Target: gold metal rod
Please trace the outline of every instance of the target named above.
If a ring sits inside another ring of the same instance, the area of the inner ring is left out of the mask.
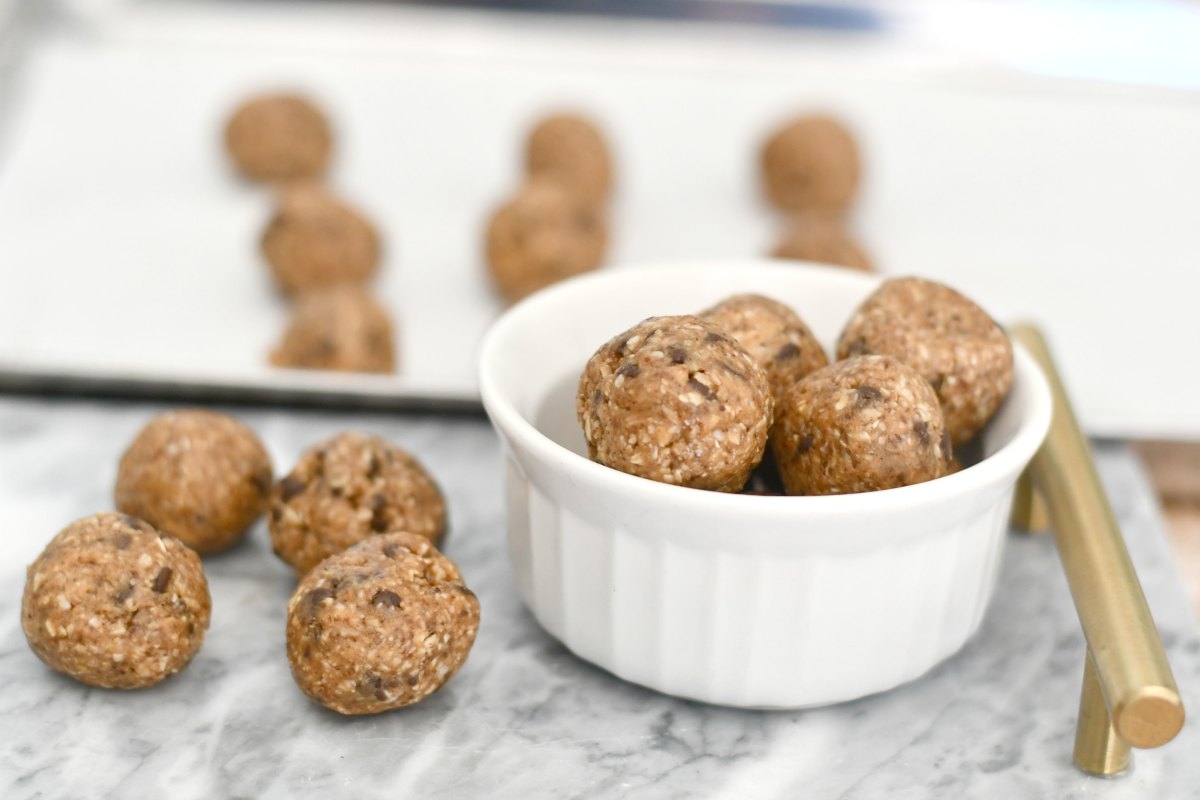
[[[1046,502],[1060,556],[1113,726],[1126,743],[1141,748],[1161,746],[1175,737],[1184,723],[1184,708],[1159,635],[1092,460],[1090,448],[1079,427],[1043,337],[1033,325],[1017,325],[1012,332],[1042,366],[1053,392],[1054,415],[1048,437],[1031,464],[1031,475]]]
[[[1074,752],[1074,762],[1084,771],[1097,776],[1113,776],[1125,771],[1128,767],[1130,758],[1130,747],[1117,733],[1112,724],[1098,679],[1093,658],[1089,651],[1085,660]]]
[[[1013,526],[1020,530],[1034,534],[1045,534],[1050,532],[1050,522],[1045,503],[1040,493],[1034,488],[1028,469],[1021,474],[1015,489],[1011,521]]]

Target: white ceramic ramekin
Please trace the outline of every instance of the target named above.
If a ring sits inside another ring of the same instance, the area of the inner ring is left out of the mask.
[[[725,705],[756,707],[802,707],[850,700],[912,680],[958,650],[978,627],[995,585],[1015,482],[1047,432],[1052,407],[1046,382],[1030,357],[1017,347],[1013,392],[984,435],[985,460],[956,474],[923,484],[874,493],[823,497],[742,496],[687,489],[630,476],[588,460],[573,401],[583,363],[603,342],[649,315],[694,313],[733,293],[762,292],[794,307],[829,348],[851,312],[880,279],[836,268],[757,262],[606,271],[572,280],[536,294],[508,311],[487,333],[481,349],[480,384],[484,405],[505,446],[509,544],[519,590],[539,622],[575,653],[625,679],[674,695]]]

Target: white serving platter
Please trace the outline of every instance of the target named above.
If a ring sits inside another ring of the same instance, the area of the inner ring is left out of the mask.
[[[1104,89],[1084,84],[891,70],[880,60],[855,65],[817,53],[783,57],[777,36],[757,62],[740,37],[736,70],[705,66],[703,58],[649,60],[658,27],[637,28],[636,47],[613,46],[614,34],[583,36],[574,30],[510,25],[486,47],[465,47],[461,37],[370,37],[309,47],[302,38],[254,45],[244,29],[224,47],[218,35],[174,42],[148,37],[57,38],[36,46],[22,74],[0,161],[0,384],[324,401],[473,406],[477,399],[474,359],[479,336],[501,309],[486,283],[481,254],[482,228],[490,209],[518,184],[523,131],[540,112],[564,105],[585,109],[603,122],[617,152],[620,185],[613,212],[610,264],[746,258],[768,250],[781,222],[760,200],[754,158],[765,131],[795,110],[830,109],[852,123],[866,151],[866,187],[854,223],[885,273],[933,276],[959,287],[1002,319],[1034,319],[1046,325],[1083,420],[1093,434],[1200,438],[1200,377],[1193,368],[1200,327],[1194,308],[1200,292],[1200,103],[1187,94]],[[252,91],[283,87],[305,89],[329,110],[339,134],[332,183],[380,225],[388,248],[376,291],[397,317],[402,372],[393,377],[327,375],[270,369],[265,359],[286,320],[286,304],[273,292],[256,243],[270,212],[270,196],[233,176],[221,148],[221,127],[232,105]],[[674,30],[662,38],[677,52],[681,35]]]

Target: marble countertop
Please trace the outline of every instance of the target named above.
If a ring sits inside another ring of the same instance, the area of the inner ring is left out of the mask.
[[[109,507],[117,457],[139,428],[162,407],[145,404],[0,398],[0,720],[0,796],[6,798],[169,797],[554,798],[795,798],[1021,797],[1156,798],[1200,796],[1200,726],[1192,723],[1165,749],[1137,752],[1132,773],[1110,781],[1085,778],[1070,761],[1084,644],[1050,538],[1011,536],[995,599],[980,632],[960,654],[911,685],[858,702],[805,712],[746,712],[680,701],[629,685],[574,657],[540,629],[518,599],[505,549],[498,443],[484,420],[242,409],[232,411],[260,432],[281,472],[311,443],[346,428],[382,433],[418,454],[437,476],[449,496],[452,530],[446,548],[480,598],[484,614],[477,643],[464,669],[445,689],[416,707],[369,718],[344,719],[307,701],[290,679],[283,647],[285,602],[294,584],[289,570],[271,554],[261,522],[235,551],[205,560],[214,602],[213,626],[191,667],[154,689],[126,693],[88,688],[47,670],[27,648],[18,621],[25,566],[60,528],[72,519]],[[1099,464],[1189,707],[1200,708],[1200,633],[1167,545],[1157,508],[1137,460],[1121,445],[1099,449]]]

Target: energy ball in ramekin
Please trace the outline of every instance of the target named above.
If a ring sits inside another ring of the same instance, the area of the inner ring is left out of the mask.
[[[871,260],[838,219],[824,214],[808,214],[791,220],[771,255],[777,258],[808,261],[835,265],[868,272],[873,270]]]
[[[935,392],[921,376],[898,359],[882,356],[861,356],[838,362],[805,377],[795,385],[777,410],[771,446],[787,493],[795,495],[823,495],[865,492],[906,486],[946,475],[951,452],[943,416]]]
[[[919,278],[907,277],[887,281],[859,306],[840,335],[836,353],[839,358],[865,354],[891,355],[905,361],[930,383],[939,397],[952,442],[957,446],[973,437],[993,417],[1011,388],[1013,377],[1013,352],[1011,342],[1001,327],[975,303],[945,285]]]
[[[858,189],[860,170],[858,149],[853,136],[843,124],[829,116],[813,115],[795,119],[774,132],[765,143],[761,155],[761,169],[768,198],[777,208],[792,212],[842,213],[852,204]]]
[[[477,598],[464,584],[458,569],[424,537],[401,532],[375,536],[321,562],[303,578],[289,602],[286,632],[287,652],[294,679],[304,693],[327,708],[345,715],[373,714],[417,703],[443,686],[464,663],[475,640],[481,614]]]
[[[792,309],[780,302],[761,295],[747,294],[732,296],[698,315],[728,332],[765,370],[772,387],[776,405],[795,382],[804,376],[827,365],[828,359],[824,349],[804,322]]]
[[[402,529],[437,543],[446,530],[446,506],[440,489],[419,462],[407,452],[380,437],[347,432],[313,446],[301,458],[294,469],[273,488],[268,523],[275,553],[302,575],[324,559],[376,534]]]
[[[332,136],[326,116],[309,100],[295,95],[282,94],[257,97],[246,102],[235,111],[227,124],[225,134],[227,148],[238,169],[248,178],[267,181],[280,181],[316,177],[324,172],[329,162],[332,148]]]
[[[312,183],[298,183],[283,188],[279,194],[277,211],[262,235],[261,248],[279,288],[286,294],[326,288],[339,284],[363,284],[377,272],[381,251],[379,237],[373,225],[358,211],[340,200],[323,187]]]
[[[515,196],[494,212],[486,232],[486,257],[493,283],[507,302],[515,302],[537,290],[561,280],[596,269],[603,258],[607,244],[607,226],[602,212],[560,184],[546,179],[534,179],[521,188]]]
[[[265,509],[273,471],[268,453],[252,430],[232,418],[211,411],[195,409],[169,412],[156,417],[141,430],[120,460],[114,495],[117,510],[146,520],[158,529],[176,537],[201,554],[214,553],[234,545]]]
[[[271,353],[270,362],[279,367],[378,373],[389,373],[395,371],[395,355],[392,323],[387,311],[361,287],[347,285],[305,293],[296,299],[289,324],[278,347]]]
[[[199,556],[177,539],[159,534],[148,522],[123,514],[101,513],[72,522],[51,541],[27,571],[21,614],[23,631],[33,652],[49,667],[89,685],[108,688],[131,689],[152,686],[185,667],[199,649],[210,620],[211,601]]]
[[[593,204],[605,201],[611,192],[613,171],[610,151],[599,128],[594,122],[575,114],[556,114],[540,121],[528,134],[526,157],[528,173],[534,178],[547,178],[560,183],[586,201]]]
[[[651,317],[604,344],[588,361],[578,384],[577,413],[593,460],[624,472],[662,482],[701,489],[738,492],[762,457],[772,416],[773,398],[766,373],[732,336],[714,324],[694,316]]]

